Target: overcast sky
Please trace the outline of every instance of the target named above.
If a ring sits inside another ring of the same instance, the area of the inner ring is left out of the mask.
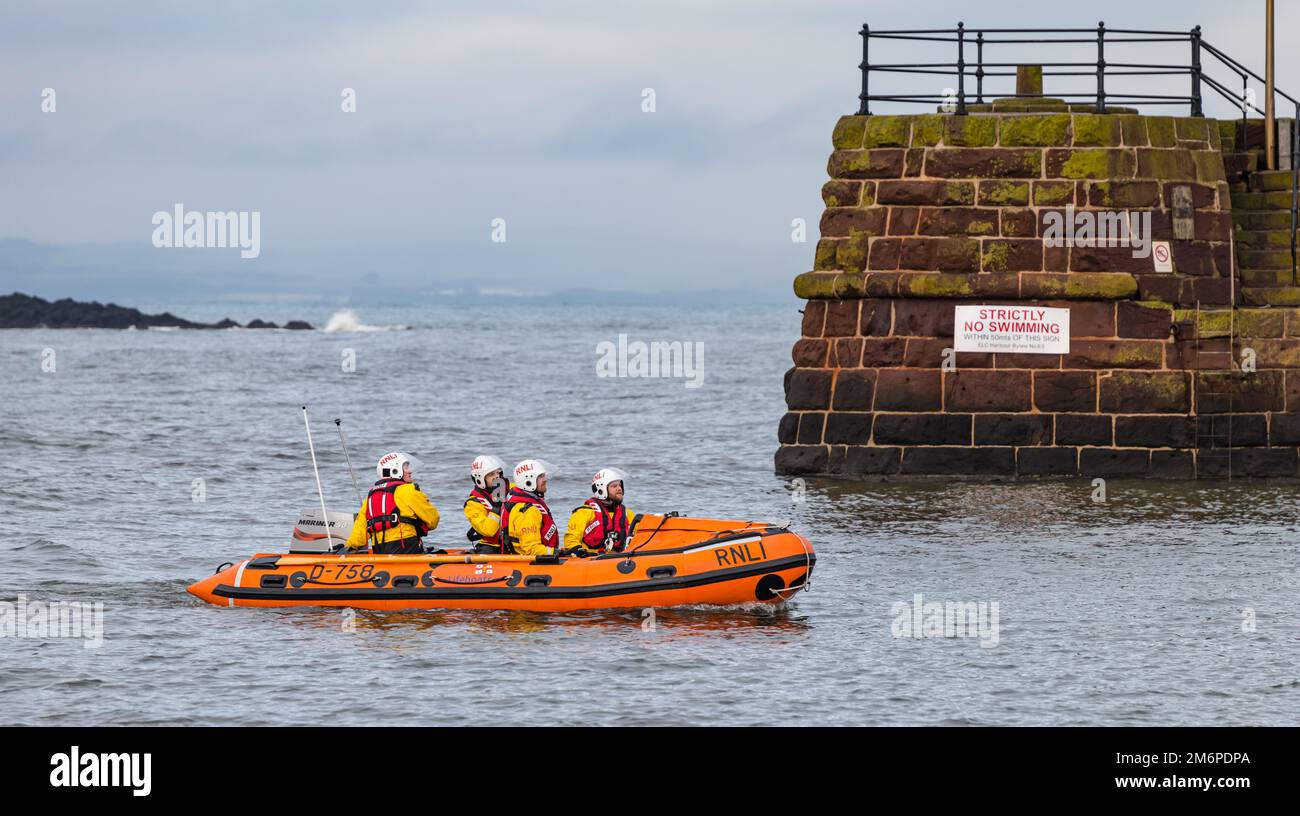
[[[856,109],[861,22],[880,28],[950,27],[965,17],[968,26],[1108,26],[1186,30],[1199,22],[1207,40],[1263,73],[1263,0],[1239,2],[1036,4],[987,0],[975,10],[964,2],[774,2],[737,0],[447,3],[381,2],[6,2],[0,21],[0,290],[127,299],[148,286],[175,293],[320,292],[329,296],[364,297],[380,292],[436,298],[447,290],[474,286],[536,292],[581,288],[641,291],[716,289],[787,293],[794,275],[811,268],[830,132],[838,116]],[[260,211],[262,255],[242,261],[235,250],[155,250],[151,217],[180,203],[191,209]],[[1278,59],[1278,85],[1300,96],[1300,58],[1288,37]],[[1186,62],[1186,45],[1175,51],[1110,52],[1110,60]],[[1300,32],[1300,2],[1279,2],[1278,31]],[[919,60],[917,49],[881,46],[880,60]],[[791,242],[791,220],[808,221],[808,242]],[[56,90],[57,113],[41,112],[43,88]],[[342,89],[356,91],[357,112],[340,111]],[[490,241],[495,218],[506,219],[506,243]],[[641,111],[645,88],[655,90],[655,113]],[[1164,88],[1186,94],[1184,76]],[[1206,112],[1232,115],[1222,103]]]

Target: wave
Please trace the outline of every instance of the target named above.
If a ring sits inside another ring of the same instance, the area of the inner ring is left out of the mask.
[[[324,329],[325,332],[368,332],[402,330],[409,329],[407,325],[371,325],[361,323],[357,314],[351,310],[343,310],[334,313],[329,319]]]

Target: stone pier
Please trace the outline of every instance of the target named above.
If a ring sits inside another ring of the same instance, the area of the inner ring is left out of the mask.
[[[1290,173],[1260,171],[1260,128],[1236,121],[1092,112],[1049,100],[1007,100],[961,116],[945,114],[845,116],[835,126],[814,268],[796,278],[794,291],[807,302],[786,385],[788,409],[779,426],[778,473],[850,477],[1297,477],[1300,457],[1300,289],[1290,275]],[[1070,354],[954,353],[954,306],[961,304],[1067,307],[1070,311]],[[1048,246],[1043,239],[1047,213],[1150,213],[1153,240],[1171,242],[1172,272],[1125,246]]]

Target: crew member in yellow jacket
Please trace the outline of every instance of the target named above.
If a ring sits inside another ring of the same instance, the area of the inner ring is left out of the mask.
[[[596,473],[592,481],[592,496],[574,510],[570,517],[564,540],[566,551],[577,555],[604,552],[620,552],[624,550],[635,528],[638,517],[623,504],[626,475],[616,468],[604,468]]]
[[[421,464],[415,458],[400,452],[392,452],[382,456],[376,468],[379,479],[371,489],[356,518],[354,526],[345,546],[352,551],[370,545],[373,552],[381,554],[417,554],[423,552],[422,537],[438,527],[439,514],[428,498],[413,481],[413,470]]]
[[[470,525],[467,537],[474,545],[475,552],[504,553],[503,537],[501,533],[501,510],[509,491],[514,485],[508,483],[504,476],[504,464],[496,457],[484,455],[476,458],[471,465],[470,472],[474,486],[464,504],[463,511]]]
[[[501,512],[501,526],[504,533],[504,551],[509,554],[536,556],[555,554],[560,543],[558,528],[544,498],[550,475],[555,470],[548,463],[537,459],[528,459],[519,463],[514,470],[514,486],[509,492]]]

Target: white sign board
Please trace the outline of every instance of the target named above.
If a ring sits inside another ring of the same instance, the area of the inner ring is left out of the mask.
[[[1033,354],[1069,354],[1069,308],[1055,308],[1031,306],[990,306],[960,305],[955,307],[955,351],[960,352]]]
[[[1172,273],[1174,270],[1171,255],[1171,247],[1169,241],[1152,241],[1152,255],[1155,271],[1161,273]]]

